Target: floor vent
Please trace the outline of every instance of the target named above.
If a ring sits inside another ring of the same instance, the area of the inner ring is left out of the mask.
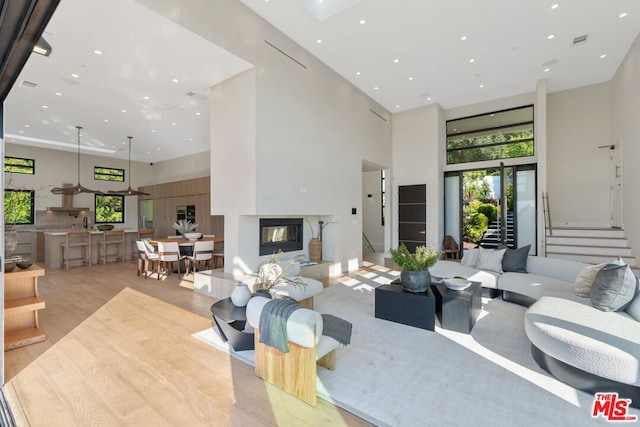
[[[37,83],[31,82],[26,80],[22,80],[20,83],[20,86],[32,89],[35,89],[38,85]]]
[[[309,68],[304,64],[295,58],[276,46],[267,40],[264,40],[265,43],[271,47],[297,64],[305,69]]]
[[[379,118],[386,122],[387,122],[387,119],[372,109],[371,108],[368,110]]]

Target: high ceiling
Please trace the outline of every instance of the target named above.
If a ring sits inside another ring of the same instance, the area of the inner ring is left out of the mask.
[[[611,80],[640,29],[640,0],[449,0],[240,0],[393,113],[437,102],[445,109],[532,91],[539,79],[547,79],[550,92]],[[131,0],[62,0],[47,28],[45,37],[54,49],[50,57],[32,54],[5,103],[6,142],[76,151],[76,125],[83,125],[81,144],[97,151],[84,152],[127,159],[127,136],[133,136],[133,160],[154,162],[209,150],[209,87],[252,66]],[[588,35],[585,43],[572,44],[576,37]],[[22,81],[36,83],[35,89]]]

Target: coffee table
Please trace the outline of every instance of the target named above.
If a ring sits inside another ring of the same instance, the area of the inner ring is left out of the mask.
[[[472,282],[470,286],[463,290],[457,291],[451,290],[441,283],[432,283],[431,287],[436,301],[436,314],[440,322],[441,328],[464,333],[470,333],[481,311],[482,304],[481,300],[482,292],[482,287],[480,282]]]
[[[381,285],[375,289],[375,317],[427,330],[434,331],[435,323],[435,299],[431,290],[427,289],[427,292],[416,293],[405,291],[399,279],[388,285]]]
[[[236,351],[254,350],[254,332],[245,331],[246,320],[246,307],[238,307],[234,305],[230,298],[225,298],[213,304],[210,309],[214,321],[217,327],[217,331],[224,342],[228,342],[231,347]]]

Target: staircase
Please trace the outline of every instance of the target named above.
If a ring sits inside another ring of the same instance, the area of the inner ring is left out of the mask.
[[[481,240],[478,246],[488,249],[496,249],[500,241],[500,229],[502,218],[500,217],[490,223]],[[506,231],[506,240],[505,244],[510,247],[514,247],[515,237],[514,239],[513,212],[508,212],[506,220],[507,224]]]
[[[623,230],[618,228],[592,228],[570,227],[554,227],[551,235],[549,230],[546,231],[546,253],[548,257],[559,258],[595,264],[605,262],[620,257],[630,266],[636,266],[636,260],[632,255],[630,247]]]

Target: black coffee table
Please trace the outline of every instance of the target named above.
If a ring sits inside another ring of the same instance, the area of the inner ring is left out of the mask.
[[[381,285],[375,289],[375,317],[423,329],[434,331],[435,323],[435,299],[431,290],[427,289],[427,292],[416,293],[405,291],[399,279],[388,285]]]
[[[244,332],[246,321],[246,307],[238,307],[234,305],[230,298],[225,298],[213,304],[210,309],[214,321],[217,327],[217,331],[224,342],[228,342],[235,351],[254,350],[254,332]]]
[[[464,333],[470,333],[481,311],[482,305],[481,297],[482,295],[482,287],[480,282],[472,282],[470,286],[463,290],[459,291],[450,290],[444,284],[438,283],[432,283],[431,287],[436,303],[436,314],[440,322],[441,328]]]

